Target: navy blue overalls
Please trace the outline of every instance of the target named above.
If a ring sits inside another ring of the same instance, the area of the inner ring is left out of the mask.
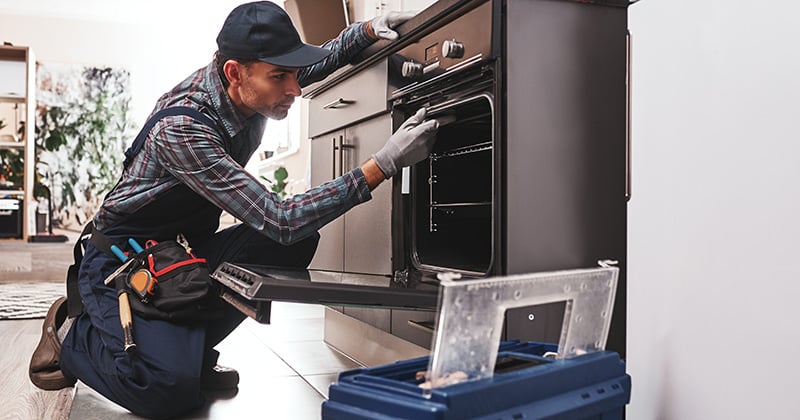
[[[200,372],[215,366],[219,354],[213,348],[242,322],[245,316],[229,305],[225,305],[225,316],[221,319],[193,325],[171,323],[159,320],[148,320],[133,314],[133,331],[137,349],[130,354],[123,351],[123,336],[120,324],[117,292],[113,287],[104,285],[104,279],[120,266],[120,261],[86,241],[86,249],[79,273],[78,290],[84,306],[83,313],[77,317],[62,345],[60,366],[66,375],[79,379],[101,394],[135,414],[151,418],[167,418],[187,413],[205,404],[200,388]],[[143,243],[148,239],[160,241],[174,239],[180,232],[185,236],[197,257],[206,258],[211,272],[223,261],[297,267],[306,267],[313,257],[319,237],[318,233],[291,246],[281,245],[247,226],[239,224],[217,232],[221,210],[182,184],[175,187],[118,225],[104,229],[102,233],[117,244],[125,244],[129,237]],[[148,123],[142,131],[149,131]]]

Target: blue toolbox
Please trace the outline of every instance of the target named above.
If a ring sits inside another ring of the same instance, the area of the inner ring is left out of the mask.
[[[329,389],[329,399],[322,404],[323,419],[524,419],[623,419],[624,406],[630,401],[631,379],[617,353],[600,351],[562,360],[546,357],[545,353],[556,352],[557,345],[511,341],[501,343],[493,376],[475,381],[464,382],[429,390],[419,386],[426,380],[422,377],[429,365],[429,357],[416,358],[376,367],[356,369],[342,372],[337,383],[332,384]]]
[[[416,420],[489,419],[623,419],[625,406],[630,400],[631,380],[619,355],[605,349],[619,270],[608,261],[599,261],[600,268],[559,271],[476,279],[460,279],[457,274],[440,276],[439,314],[435,328],[431,355],[386,365],[342,372],[337,383],[330,385],[328,400],[322,404],[322,419],[412,419]],[[503,318],[507,309],[558,301],[566,301],[563,327],[558,345],[516,341],[501,341]]]

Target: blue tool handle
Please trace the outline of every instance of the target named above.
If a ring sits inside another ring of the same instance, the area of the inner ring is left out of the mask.
[[[140,253],[144,250],[142,246],[133,238],[128,238],[128,242],[132,248],[133,248],[136,253]]]
[[[113,253],[123,262],[127,261],[128,257],[121,250],[117,245],[111,245],[110,248],[112,252]]]

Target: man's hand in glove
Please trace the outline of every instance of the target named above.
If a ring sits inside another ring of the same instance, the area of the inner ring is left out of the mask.
[[[416,12],[396,12],[392,11],[382,16],[377,17],[371,20],[370,23],[371,28],[376,38],[390,40],[394,40],[398,38],[398,34],[393,29],[409,19],[416,15]]]
[[[403,167],[412,165],[426,158],[431,153],[439,125],[436,119],[425,120],[426,108],[421,108],[415,115],[406,120],[387,142],[372,158],[383,173],[386,179],[391,178]]]

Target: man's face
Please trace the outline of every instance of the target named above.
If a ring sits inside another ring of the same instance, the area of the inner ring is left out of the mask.
[[[239,64],[241,78],[236,89],[242,106],[246,109],[272,119],[280,120],[286,117],[295,97],[302,93],[297,81],[298,68],[280,67],[258,61],[246,66]]]

